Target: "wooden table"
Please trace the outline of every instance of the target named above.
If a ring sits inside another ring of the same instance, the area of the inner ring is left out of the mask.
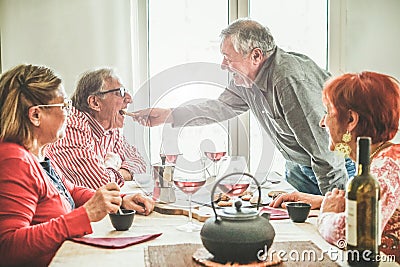
[[[145,266],[144,257],[144,249],[148,246],[189,243],[194,243],[201,244],[200,232],[190,233],[181,232],[175,229],[176,226],[183,224],[187,221],[187,217],[182,215],[166,215],[155,212],[148,216],[136,215],[134,221],[134,225],[127,231],[119,232],[114,230],[108,216],[96,223],[92,223],[93,231],[92,237],[119,237],[134,236],[157,233],[164,233],[156,239],[121,249],[106,249],[80,244],[70,241],[65,241],[51,262],[50,266],[116,266],[120,267],[127,266],[131,266],[140,267]],[[322,251],[339,259],[338,264],[345,267],[347,265],[340,260],[342,257],[341,251],[327,243],[319,234],[316,227],[316,216],[308,219],[305,223],[294,223],[289,219],[271,221],[276,233],[274,242],[281,241],[303,241],[310,240],[316,244]],[[284,180],[281,183],[262,190],[294,190]],[[124,186],[124,192],[136,192],[141,189],[136,187],[134,181]],[[400,266],[395,263],[382,263],[381,266]],[[313,266],[318,266],[318,263],[313,262]],[[175,266],[170,264],[165,263],[165,266]],[[320,212],[314,210],[313,213]]]

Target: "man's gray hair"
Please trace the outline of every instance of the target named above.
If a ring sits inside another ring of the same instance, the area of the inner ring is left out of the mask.
[[[226,28],[222,30],[220,35],[222,43],[227,37],[231,39],[231,41],[236,52],[246,55],[250,53],[254,48],[260,48],[264,56],[269,56],[276,47],[273,36],[268,28],[255,21],[248,18],[242,18],[244,19],[239,19],[233,22]]]
[[[90,95],[94,95],[103,90],[106,83],[114,79],[120,80],[113,68],[101,68],[99,69],[91,70],[86,72],[82,74],[78,82],[75,90],[71,99],[72,99],[75,108],[81,111],[91,113],[91,109],[89,107],[87,100]]]

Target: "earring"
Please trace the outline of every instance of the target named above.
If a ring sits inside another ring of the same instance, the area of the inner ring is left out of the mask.
[[[350,132],[347,130],[345,134],[343,134],[342,139],[343,142],[335,145],[335,151],[337,151],[341,153],[345,157],[349,157],[352,150],[350,146],[349,147],[348,142],[350,142],[352,137]]]
[[[34,120],[30,122],[36,127],[37,127],[41,124],[40,123],[38,120]]]

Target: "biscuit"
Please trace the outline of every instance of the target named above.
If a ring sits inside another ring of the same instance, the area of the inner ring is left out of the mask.
[[[252,197],[252,195],[246,194],[248,195],[244,195],[240,198],[244,201],[249,201]]]
[[[253,192],[249,191],[245,190],[247,191],[242,192],[239,196],[240,197],[247,195],[248,195],[252,196],[253,194]]]
[[[217,193],[219,194],[215,194],[214,197],[214,202],[223,201],[229,201],[230,199],[230,197],[224,193]]]
[[[258,197],[259,199],[258,195],[253,196],[250,200],[251,205],[252,204],[256,204],[258,201]]]
[[[220,200],[225,201],[229,201],[231,199],[230,196],[226,195],[227,194],[222,193],[221,198]]]
[[[223,207],[228,207],[232,206],[233,203],[230,201],[219,201],[218,204],[218,206]]]

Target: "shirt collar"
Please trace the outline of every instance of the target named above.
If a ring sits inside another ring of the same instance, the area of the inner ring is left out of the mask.
[[[262,90],[264,90],[263,86],[262,86],[265,80],[265,76],[267,75],[267,71],[270,67],[272,65],[272,61],[273,61],[279,48],[277,46],[274,51],[268,58],[264,63],[257,75],[254,81],[254,85],[255,85]]]
[[[93,116],[86,112],[80,111],[74,108],[74,112],[72,113],[79,115],[79,113],[83,115],[87,120],[89,124],[89,125],[92,130],[94,137],[99,139],[103,137],[104,136],[111,134],[112,130],[105,130],[104,128]]]
[[[109,135],[112,133],[112,129],[108,130],[105,130],[103,126],[92,116],[88,113],[84,112],[84,113],[88,119],[89,124],[92,129],[95,136],[100,139],[100,138],[104,136]]]

